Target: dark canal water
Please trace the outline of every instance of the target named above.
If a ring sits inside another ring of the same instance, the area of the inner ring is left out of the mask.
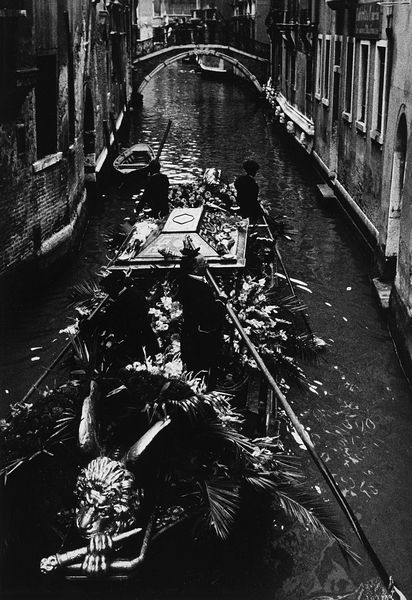
[[[252,156],[262,165],[257,177],[262,198],[269,202],[274,213],[288,214],[296,230],[293,241],[284,244],[281,249],[292,276],[305,281],[313,293],[299,292],[308,305],[312,327],[328,344],[327,351],[310,373],[317,381],[317,393],[292,398],[295,409],[311,432],[314,441],[355,511],[378,554],[405,594],[412,597],[412,435],[412,405],[409,388],[400,369],[388,332],[371,288],[368,256],[353,230],[338,210],[320,206],[315,196],[313,176],[306,171],[298,154],[287,148],[277,135],[268,115],[251,90],[236,83],[204,81],[191,67],[175,64],[162,71],[145,90],[143,110],[135,116],[130,141],[148,141],[156,147],[169,118],[174,122],[162,158],[163,168],[174,181],[196,177],[205,167],[218,166],[231,181],[235,178],[245,157]],[[10,401],[18,400],[64,344],[64,335],[57,333],[71,321],[66,289],[73,283],[91,277],[106,260],[107,248],[103,238],[108,225],[132,215],[133,203],[122,191],[108,189],[106,199],[93,216],[81,252],[72,265],[46,288],[15,301],[2,314],[1,408],[4,414]],[[238,594],[238,598],[277,598],[284,600],[327,598],[343,598],[355,590],[362,590],[376,575],[365,554],[352,537],[353,544],[364,560],[361,567],[349,567],[330,545],[297,529],[287,533],[277,542],[273,556],[292,548],[298,557],[280,584],[278,566],[267,556],[268,568]],[[212,595],[192,592],[184,598],[228,598],[216,585]],[[156,589],[146,597],[175,598]],[[313,472],[314,482],[321,487],[318,474]],[[367,598],[382,598],[376,591]]]

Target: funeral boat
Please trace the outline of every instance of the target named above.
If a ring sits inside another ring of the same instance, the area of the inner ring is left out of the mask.
[[[28,502],[42,528],[55,532],[63,544],[48,536],[36,537],[42,551],[41,572],[62,574],[66,579],[130,579],[143,565],[151,543],[186,523],[222,540],[228,538],[241,513],[245,496],[263,491],[287,518],[296,517],[296,504],[302,496],[303,483],[294,459],[284,454],[282,442],[289,414],[273,402],[274,391],[282,399],[293,381],[310,387],[311,383],[293,356],[317,352],[314,338],[301,319],[303,308],[288,287],[286,274],[279,273],[275,238],[265,219],[252,226],[236,213],[231,186],[221,185],[214,169],[200,182],[177,186],[170,191],[171,214],[160,220],[139,216],[106,272],[107,277],[121,275],[121,281],[144,292],[152,328],[161,350],[157,355],[145,355],[131,362],[110,322],[124,289],[112,300],[99,285],[89,287],[90,295],[79,303],[81,322],[71,331],[72,351],[65,382],[45,389],[33,404],[23,402],[13,407],[11,418],[3,423],[2,470],[12,497]],[[175,278],[184,246],[198,249],[207,260],[209,282],[226,304],[228,318],[223,331],[224,344],[215,388],[207,387],[207,373],[186,373],[180,357],[179,334],[183,313],[175,294]],[[308,488],[299,516],[307,527],[324,531],[326,510]],[[354,556],[338,529],[329,523],[328,532],[347,556]],[[247,413],[254,414],[259,425],[254,437],[247,436],[243,427]],[[17,523],[30,539],[34,539],[32,522],[22,516]],[[31,499],[20,493],[30,473]],[[47,481],[48,511],[43,508],[44,481]],[[258,371],[263,373],[269,385],[264,384]]]

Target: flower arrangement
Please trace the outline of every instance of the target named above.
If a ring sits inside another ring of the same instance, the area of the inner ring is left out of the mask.
[[[229,297],[245,330],[274,376],[285,395],[293,382],[312,390],[312,385],[297,360],[303,356],[312,358],[316,357],[316,348],[311,336],[300,332],[296,325],[293,313],[280,299],[275,300],[276,290],[265,277],[258,279],[245,275],[241,284],[239,292],[232,291]],[[250,369],[256,370],[257,366],[254,360],[247,355],[238,338],[234,343],[234,347],[240,354],[242,362]]]
[[[126,247],[120,255],[118,260],[125,261],[129,260],[135,257],[139,252],[142,246],[150,234],[151,233],[158,228],[158,222],[156,219],[145,216],[139,216],[133,227],[132,233]]]
[[[149,312],[152,328],[158,339],[162,351],[164,351],[172,345],[177,343],[179,330],[182,319],[182,310],[179,302],[175,300],[171,282],[166,277],[157,282],[150,291],[151,305]]]
[[[18,402],[11,406],[11,410],[9,416],[0,420],[1,443],[0,448],[0,474],[6,479],[21,465],[40,454],[47,454],[64,440],[60,433],[64,434],[67,420],[73,418],[76,413],[79,397],[79,388],[77,383],[69,382],[54,389],[46,389],[34,403],[26,403]]]

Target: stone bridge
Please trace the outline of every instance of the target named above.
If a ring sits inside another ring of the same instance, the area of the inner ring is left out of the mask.
[[[255,54],[226,45],[218,44],[187,44],[164,47],[133,59],[133,89],[138,98],[142,97],[144,89],[151,79],[161,70],[174,62],[189,56],[204,55],[213,55],[224,60],[233,65],[234,73],[251,82],[259,93],[263,92],[263,86],[269,78],[269,59]]]

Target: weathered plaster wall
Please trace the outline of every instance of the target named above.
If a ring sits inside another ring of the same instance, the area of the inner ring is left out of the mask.
[[[44,255],[62,246],[65,253],[74,242],[84,219],[85,167],[84,144],[84,122],[86,87],[90,88],[95,134],[95,154],[99,155],[104,149],[106,141],[103,131],[103,120],[109,121],[109,112],[117,119],[130,93],[127,64],[123,69],[126,79],[113,77],[111,53],[112,47],[110,15],[105,0],[95,3],[84,0],[64,0],[58,4],[43,0],[25,0],[26,17],[19,17],[26,38],[18,45],[25,48],[25,56],[13,68],[25,68],[28,56],[35,66],[37,55],[55,55],[57,65],[57,115],[56,124],[57,144],[55,153],[46,157],[37,157],[36,108],[36,94],[33,85],[25,90],[24,100],[10,110],[0,110],[0,206],[2,217],[0,224],[0,275],[26,262],[40,264]],[[73,56],[74,94],[74,138],[70,135],[69,118],[69,42]],[[118,34],[123,52],[123,61],[127,63],[127,31]],[[6,74],[3,79],[8,82],[12,98],[17,97],[12,79]],[[18,150],[17,130],[24,147]],[[67,37],[67,12],[71,39]]]

